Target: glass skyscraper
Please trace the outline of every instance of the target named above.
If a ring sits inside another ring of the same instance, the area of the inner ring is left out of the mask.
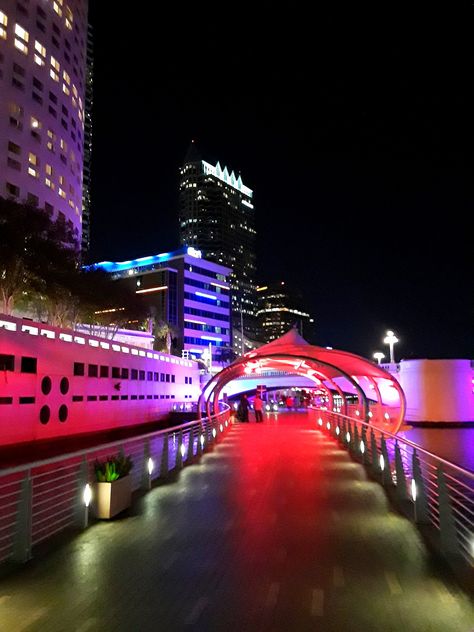
[[[254,207],[252,202],[253,191],[243,184],[241,177],[218,163],[214,165],[202,160],[193,142],[189,149],[180,172],[180,202],[179,206],[180,242],[182,246],[190,246],[202,251],[203,257],[232,269],[231,279],[233,323],[233,328],[240,331],[242,327],[246,336],[252,338],[256,335],[255,304],[256,238]]]

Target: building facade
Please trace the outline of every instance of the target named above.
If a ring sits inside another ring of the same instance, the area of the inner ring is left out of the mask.
[[[194,143],[192,143],[180,172],[179,212],[180,242],[183,246],[190,246],[201,251],[206,259],[223,265],[232,269],[231,277],[233,328],[240,331],[243,323],[244,334],[254,339],[256,332],[255,293],[256,252],[255,210],[252,201],[254,192],[243,184],[241,177],[218,163],[213,165],[201,159]]]
[[[102,269],[111,274],[114,279],[128,286],[132,292],[143,298],[153,314],[156,322],[162,321],[171,325],[176,335],[171,351],[196,359],[207,358],[211,349],[213,362],[227,361],[231,344],[231,312],[230,283],[231,269],[204,259],[199,251],[191,247],[185,247],[176,251],[122,262],[100,262],[90,267]]]
[[[83,262],[86,258],[90,247],[91,215],[91,172],[92,150],[92,119],[93,97],[93,36],[92,27],[89,23],[87,34],[86,76],[85,95],[84,134],[83,171],[82,215],[82,245],[81,249]]]
[[[54,219],[63,220],[74,232],[79,245],[81,240],[85,88],[86,84],[87,0],[32,0],[28,1],[0,0],[0,196],[46,209]]]
[[[257,287],[259,336],[263,342],[268,343],[280,337],[293,327],[297,328],[300,334],[310,343],[314,343],[315,321],[303,307],[303,299],[300,293],[292,289],[291,290],[283,280],[266,286]]]

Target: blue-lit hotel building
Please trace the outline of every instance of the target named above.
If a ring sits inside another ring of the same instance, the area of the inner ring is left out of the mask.
[[[111,274],[113,278],[127,284],[136,295],[144,298],[154,313],[157,320],[161,320],[173,325],[178,335],[171,352],[179,354],[184,351],[187,356],[197,359],[209,352],[209,345],[212,345],[212,360],[217,361],[224,360],[231,345],[231,301],[229,280],[232,270],[224,266],[202,258],[201,252],[191,247],[184,247],[176,251],[120,262],[100,262],[90,267],[100,268]]]

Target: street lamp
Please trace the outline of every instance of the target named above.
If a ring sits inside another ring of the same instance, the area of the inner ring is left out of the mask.
[[[386,332],[386,336],[383,341],[384,343],[389,345],[390,351],[390,361],[392,364],[395,363],[394,356],[394,351],[393,347],[395,343],[399,342],[399,340],[395,335],[393,331],[389,330]]]
[[[381,352],[378,351],[374,353],[373,356],[377,361],[377,362],[380,366],[381,362],[381,361],[385,356],[386,355]]]

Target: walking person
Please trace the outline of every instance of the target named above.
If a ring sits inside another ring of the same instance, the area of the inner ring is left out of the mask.
[[[254,399],[254,404],[255,418],[256,422],[263,422],[263,401],[259,394],[257,393]]]
[[[240,401],[237,410],[237,418],[242,422],[248,422],[249,420],[248,416],[249,406],[247,395],[243,394],[240,399]]]

